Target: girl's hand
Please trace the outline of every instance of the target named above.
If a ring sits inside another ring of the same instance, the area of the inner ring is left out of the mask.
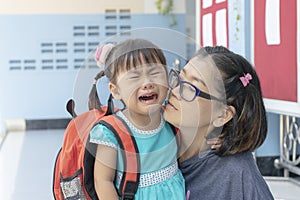
[[[222,140],[218,138],[209,138],[211,139],[206,139],[206,143],[209,145],[211,145],[211,149],[219,149],[220,148],[222,144]]]

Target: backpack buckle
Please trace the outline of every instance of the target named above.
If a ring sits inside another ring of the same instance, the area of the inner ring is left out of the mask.
[[[124,192],[121,198],[121,200],[134,200],[134,197],[136,192],[138,188],[139,183],[138,182],[128,181],[126,183]]]
[[[123,194],[123,195],[121,199],[124,200],[134,200],[134,198],[135,194],[133,193],[127,193]]]

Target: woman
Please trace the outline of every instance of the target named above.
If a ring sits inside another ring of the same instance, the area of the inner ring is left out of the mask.
[[[257,168],[252,152],[262,144],[266,138],[267,128],[266,112],[264,107],[260,83],[255,71],[249,62],[241,56],[230,51],[224,47],[207,47],[200,49],[179,74],[171,69],[169,80],[169,84],[172,90],[164,115],[165,119],[179,128],[182,134],[182,142],[180,162],[180,167],[185,178],[187,195],[190,200],[198,199],[213,200],[219,199],[254,200],[262,199],[266,200],[274,199],[265,181]],[[207,138],[219,137],[222,142],[220,147],[216,150],[212,150],[211,146],[207,144]]]

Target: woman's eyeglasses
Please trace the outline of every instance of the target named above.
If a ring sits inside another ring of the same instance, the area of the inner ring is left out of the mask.
[[[181,80],[180,76],[179,76],[178,72],[173,69],[171,69],[171,70],[169,73],[169,83],[168,83],[170,88],[173,89],[179,86],[179,90],[181,98],[183,98],[185,101],[190,102],[194,100],[197,96],[207,99],[211,100],[215,100],[220,101],[219,99],[209,94],[202,91],[194,85],[192,83],[185,81]]]

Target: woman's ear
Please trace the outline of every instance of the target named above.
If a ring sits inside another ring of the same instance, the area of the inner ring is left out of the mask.
[[[119,100],[121,100],[121,95],[120,95],[118,87],[114,84],[113,83],[109,83],[109,89],[111,93],[114,98],[114,99]]]
[[[218,116],[213,122],[213,125],[216,127],[220,127],[227,123],[228,122],[233,118],[236,113],[236,111],[235,107],[231,106],[226,106],[225,110],[222,115]]]

